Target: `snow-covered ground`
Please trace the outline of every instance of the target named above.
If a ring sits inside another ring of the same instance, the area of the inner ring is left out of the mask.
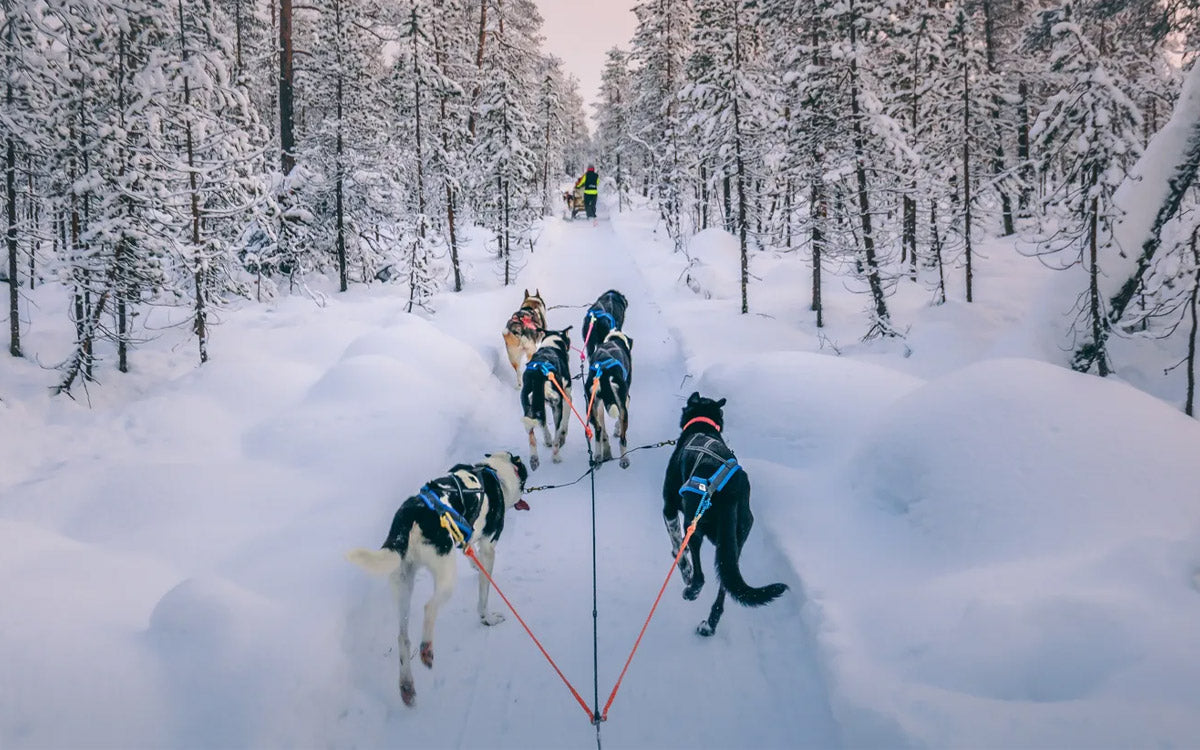
[[[697,602],[685,602],[676,574],[601,729],[604,747],[1189,747],[1200,736],[1200,426],[1171,405],[1130,386],[1062,369],[1060,283],[1038,264],[996,241],[977,261],[978,302],[930,306],[927,290],[905,282],[890,301],[906,341],[861,343],[866,299],[837,278],[826,286],[826,331],[813,326],[806,267],[797,256],[756,258],[749,316],[738,315],[736,248],[728,236],[707,232],[691,241],[692,269],[656,235],[650,214],[629,212],[598,223],[549,220],[515,287],[502,288],[476,248],[468,292],[435,298],[433,315],[407,315],[394,287],[356,288],[319,306],[303,296],[226,312],[212,336],[210,364],[198,368],[186,330],[169,329],[136,350],[130,375],[106,371],[79,401],[47,395],[54,378],[34,361],[4,359],[0,374],[0,748],[163,747],[592,747],[596,730],[513,617],[488,629],[475,616],[475,573],[460,559],[458,589],[437,620],[435,668],[416,667],[417,707],[403,707],[396,688],[396,613],[389,587],[343,560],[346,549],[382,543],[396,505],[450,465],[496,449],[527,450],[500,330],[526,288],[541,288],[553,327],[572,325],[578,343],[584,307],[610,286],[626,293],[635,368],[629,442],[635,447],[675,437],[681,404],[692,390],[728,399],[726,437],[751,477],[756,523],[741,559],[749,583],[786,582],[792,590],[764,609],[729,606],[714,638],[693,633],[715,594],[715,576]],[[590,482],[527,495],[532,511],[511,516],[498,547],[496,580],[588,703],[604,703],[671,562],[659,496],[667,447],[634,452],[629,470],[606,464],[595,476],[599,672],[593,680]],[[575,423],[560,465],[546,461],[529,485],[570,482],[587,468],[582,430]],[[65,329],[28,330],[27,349],[49,364],[62,354]],[[422,577],[414,601],[414,634],[431,585]],[[52,310],[65,302],[44,288],[31,301]]]

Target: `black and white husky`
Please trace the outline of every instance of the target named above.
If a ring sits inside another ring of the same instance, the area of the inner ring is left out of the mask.
[[[632,378],[631,352],[634,341],[620,330],[609,331],[605,339],[593,352],[589,362],[584,392],[590,406],[589,419],[594,435],[594,460],[599,463],[612,459],[611,445],[606,427],[605,413],[615,420],[614,435],[619,438],[621,451],[619,464],[623,468],[630,466],[626,454],[627,442],[629,395]]]
[[[529,473],[520,458],[507,452],[490,453],[479,465],[455,465],[448,475],[429,482],[418,494],[405,500],[397,511],[381,550],[355,549],[346,554],[349,560],[374,573],[389,575],[399,607],[399,688],[403,702],[411,707],[416,695],[411,666],[412,650],[408,632],[409,611],[415,576],[421,568],[430,569],[434,579],[434,592],[426,604],[420,646],[420,660],[431,669],[433,662],[433,628],[440,606],[450,598],[456,579],[454,540],[441,522],[447,505],[453,509],[452,520],[470,529],[469,542],[475,549],[480,561],[490,576],[495,558],[495,545],[503,530],[506,510],[527,510],[528,506],[521,496]],[[489,583],[480,571],[478,593],[478,614],[484,625],[494,625],[504,621],[504,615],[487,610]]]
[[[523,413],[522,423],[527,431],[530,448],[530,467],[535,471],[539,466],[535,428],[540,425],[542,429],[546,446],[553,449],[553,462],[561,462],[559,451],[565,441],[568,425],[568,419],[565,413],[571,399],[571,378],[568,357],[570,350],[569,332],[572,326],[558,331],[547,330],[541,342],[526,366],[520,395]],[[549,416],[553,417],[555,435],[552,439],[549,424]],[[562,390],[551,382],[551,374]]]
[[[720,587],[709,615],[697,628],[698,634],[708,636],[714,633],[723,611],[726,591],[739,603],[748,606],[766,605],[787,590],[786,584],[775,583],[755,588],[745,582],[739,568],[740,553],[754,522],[749,504],[750,484],[746,473],[722,438],[724,398],[715,401],[693,392],[683,409],[680,423],[682,430],[666,469],[663,488],[663,518],[672,543],[672,554],[677,554],[683,538],[683,531],[695,517],[703,497],[710,492],[711,506],[702,516],[679,566],[685,584],[684,599],[695,600],[705,583],[700,563],[700,550],[703,538],[708,538],[716,547],[716,566]],[[682,528],[678,517],[683,514]]]
[[[611,289],[601,294],[588,310],[583,320],[584,347],[590,359],[595,349],[604,341],[611,330],[619,330],[623,329],[626,310],[628,304],[626,298],[619,291]]]

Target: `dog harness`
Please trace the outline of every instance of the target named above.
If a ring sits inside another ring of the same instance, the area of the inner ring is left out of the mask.
[[[534,318],[534,313],[531,308],[523,307],[510,318],[510,322],[516,323],[524,328],[534,330],[541,330]]]
[[[678,492],[682,496],[686,491],[700,495],[700,504],[696,514],[698,518],[711,504],[711,496],[723,489],[735,473],[741,468],[734,456],[727,458],[714,451],[714,445],[728,450],[722,442],[706,434],[698,433],[689,438],[683,449],[684,452],[693,451],[697,456],[687,477]],[[701,464],[706,458],[718,462],[719,466],[709,478],[696,476]]]
[[[590,309],[588,312],[587,317],[593,321],[602,319],[607,320],[611,329],[618,329],[615,319],[611,314],[603,310],[597,309]],[[589,326],[589,334],[590,330],[591,326]]]
[[[555,365],[551,362],[542,360],[528,362],[525,370],[533,370],[540,371],[544,376],[548,376],[551,373],[556,371]]]
[[[604,372],[610,369],[617,368],[621,371],[622,375],[628,380],[628,373],[624,365],[617,359],[610,357],[601,360],[593,364],[592,367],[596,377],[600,377]]]
[[[466,495],[483,495],[485,491],[481,484],[470,488],[456,472],[444,477],[434,480],[422,487],[418,494],[426,506],[438,514],[442,525],[459,546],[465,546],[473,534],[473,528],[460,513],[442,498],[441,494],[433,489],[435,487],[445,493],[457,493],[465,510],[466,506]]]

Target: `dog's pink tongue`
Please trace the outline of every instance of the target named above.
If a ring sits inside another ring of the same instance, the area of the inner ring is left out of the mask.
[[[528,504],[524,499],[520,499],[514,506],[514,510],[530,510],[530,506]]]

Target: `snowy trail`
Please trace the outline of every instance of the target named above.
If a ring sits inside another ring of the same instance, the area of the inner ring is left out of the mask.
[[[743,572],[752,584],[784,580],[793,590],[769,607],[751,611],[730,602],[716,636],[705,640],[693,632],[717,593],[710,546],[703,559],[710,582],[697,602],[685,602],[675,574],[601,729],[605,747],[834,747],[839,743],[824,684],[801,615],[801,583],[759,520],[743,555]],[[590,486],[587,479],[572,487],[530,494],[531,512],[512,515],[498,549],[496,580],[587,703],[604,705],[672,559],[661,519],[661,481],[669,447],[634,452],[628,471],[608,463],[596,475],[599,686],[593,683]],[[346,645],[354,686],[368,695],[352,697],[344,718],[347,743],[366,746],[402,738],[406,746],[594,747],[595,735],[586,715],[511,615],[500,627],[484,628],[474,616],[475,574],[460,560],[458,589],[437,620],[435,669],[417,668],[418,709],[410,711],[398,704],[394,649],[380,653],[380,644],[394,645],[395,614],[387,587],[376,582],[356,592],[364,598],[352,603]],[[572,340],[578,345],[585,307],[607,288],[620,289],[630,301],[625,330],[634,339],[630,447],[676,437],[686,371],[683,356],[635,262],[608,222],[550,222],[515,286],[495,294],[495,317],[486,321],[459,319],[452,306],[434,319],[445,335],[461,337],[495,360],[495,383],[486,384],[489,406],[496,388],[507,392],[503,420],[494,415],[460,431],[455,461],[495,447],[524,447],[517,393],[499,343],[500,324],[518,302],[522,287],[539,288],[550,307],[549,327],[573,325]],[[561,464],[552,464],[545,449],[542,468],[531,476],[530,486],[570,482],[586,470],[587,453],[581,424],[572,420]],[[429,583],[423,579],[414,597],[412,628],[417,633]],[[494,593],[490,608],[509,613]],[[584,400],[577,380],[573,395]]]

